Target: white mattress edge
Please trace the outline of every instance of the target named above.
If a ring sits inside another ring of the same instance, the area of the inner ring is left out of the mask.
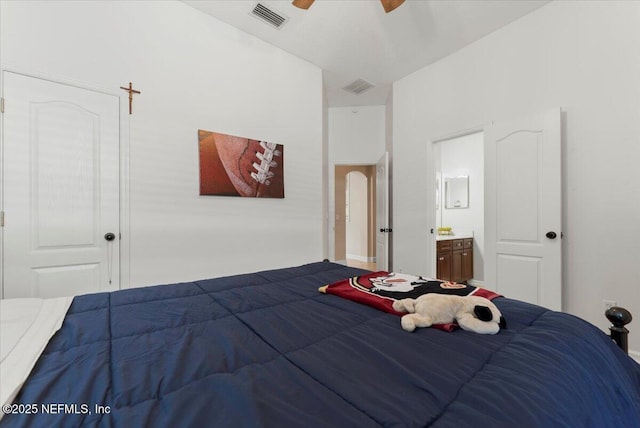
[[[73,296],[48,299],[33,299],[41,301],[40,309],[28,328],[16,343],[12,350],[0,363],[0,401],[1,405],[11,404],[13,400],[20,390],[50,339],[61,327],[69,307],[73,300]],[[10,304],[10,299],[1,302],[5,304]],[[0,419],[5,414],[0,411]],[[0,325],[0,331],[4,327]]]

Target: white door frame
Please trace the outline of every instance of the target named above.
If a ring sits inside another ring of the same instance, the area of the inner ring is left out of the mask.
[[[128,113],[128,95],[119,89],[112,89],[76,81],[56,76],[29,71],[12,66],[4,66],[0,65],[0,88],[2,92],[1,96],[4,100],[4,83],[3,78],[4,72],[10,72],[28,77],[40,79],[101,93],[119,98],[119,120],[120,125],[119,136],[120,170],[119,174],[120,194],[119,200],[120,206],[119,212],[120,236],[120,289],[130,288],[130,201],[129,178],[130,144],[130,125],[131,117]],[[0,153],[4,152],[4,112],[0,116]],[[0,226],[0,263],[4,258],[4,231]],[[0,298],[4,298],[4,277],[0,274]],[[4,201],[3,186],[0,186],[0,209],[4,209]],[[3,163],[0,161],[0,177],[4,177]]]

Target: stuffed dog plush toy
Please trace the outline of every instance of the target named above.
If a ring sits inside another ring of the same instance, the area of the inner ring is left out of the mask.
[[[482,334],[497,334],[501,328],[506,328],[506,324],[498,308],[488,299],[477,296],[460,296],[429,293],[420,296],[416,299],[406,299],[398,300],[393,303],[393,309],[399,312],[408,312],[401,319],[401,326],[407,331],[412,332],[417,327],[428,327],[434,324],[443,324],[456,322],[462,329]]]

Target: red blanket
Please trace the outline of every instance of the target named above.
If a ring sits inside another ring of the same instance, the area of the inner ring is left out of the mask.
[[[319,288],[321,292],[335,295],[380,309],[386,312],[401,316],[405,313],[395,311],[392,306],[394,301],[406,298],[415,298],[427,293],[435,293],[464,296],[471,295],[483,297],[491,300],[500,295],[492,291],[479,287],[451,282],[425,278],[404,274],[379,271],[342,280]],[[451,331],[458,326],[454,323],[433,325],[432,327],[447,331]]]

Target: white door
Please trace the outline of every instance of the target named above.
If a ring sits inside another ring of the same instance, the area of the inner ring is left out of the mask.
[[[392,232],[389,224],[389,165],[388,154],[386,151],[377,163],[376,170],[376,264],[377,270],[388,271],[389,267],[389,234]]]
[[[559,108],[544,113],[492,124],[486,131],[485,138],[485,285],[508,297],[521,300],[558,310],[562,307],[561,248],[561,114]]]
[[[3,152],[3,198],[4,226],[2,230],[4,251],[3,266],[3,298],[53,297],[119,289],[119,97],[11,72],[4,72],[4,96],[5,102]],[[113,240],[105,239],[107,232],[115,235]]]

